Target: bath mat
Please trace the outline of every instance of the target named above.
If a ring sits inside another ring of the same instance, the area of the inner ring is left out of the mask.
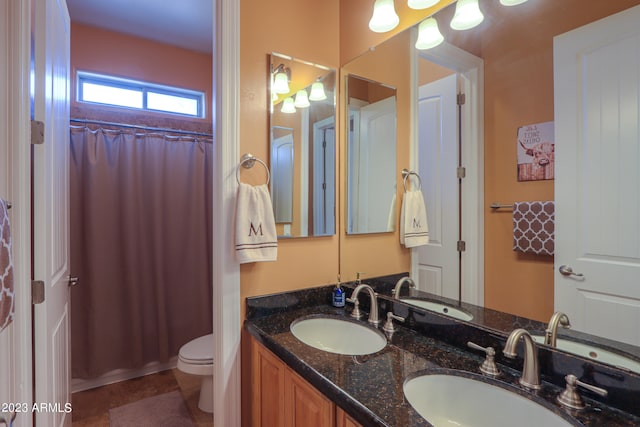
[[[175,391],[164,394],[151,397],[109,410],[110,427],[195,427],[188,409],[180,391]]]

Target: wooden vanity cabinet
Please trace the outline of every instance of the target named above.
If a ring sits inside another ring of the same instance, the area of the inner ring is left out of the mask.
[[[251,352],[252,374],[252,417],[251,426],[256,427],[274,427],[278,426],[289,427],[362,427],[315,388],[291,369],[280,359],[252,338]]]

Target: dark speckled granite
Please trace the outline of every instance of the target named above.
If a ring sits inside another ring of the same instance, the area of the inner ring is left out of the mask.
[[[412,376],[445,371],[494,383],[497,381],[477,373],[484,356],[465,347],[468,339],[484,346],[493,345],[497,350],[504,346],[505,336],[477,325],[455,320],[401,303],[380,298],[379,304],[381,316],[393,306],[395,313],[407,318],[406,322],[399,326],[384,349],[371,355],[361,356],[347,356],[329,353],[308,346],[295,338],[289,328],[292,321],[300,317],[317,314],[347,318],[350,308],[338,309],[329,305],[331,286],[247,299],[247,320],[244,326],[255,338],[364,426],[408,427],[431,425],[416,413],[403,397],[403,382]],[[640,426],[640,417],[616,409],[613,405],[625,408],[638,406],[638,395],[626,388],[634,379],[634,375],[604,366],[598,366],[553,350],[541,348],[539,352],[544,388],[533,394],[517,384],[521,366],[521,357],[513,360],[502,357],[499,350],[496,358],[502,373],[496,383],[515,392],[534,400],[578,426]],[[560,407],[553,398],[562,390],[554,384],[563,384],[563,376],[572,371],[587,382],[607,388],[610,392],[610,399],[599,402],[586,392],[582,393],[589,407],[581,411],[571,411]],[[361,297],[361,307],[365,308],[367,298]]]

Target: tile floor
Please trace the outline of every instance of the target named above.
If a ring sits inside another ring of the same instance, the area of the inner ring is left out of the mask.
[[[194,422],[197,427],[213,427],[213,415],[203,412],[197,408],[200,384],[199,377],[188,375],[176,369],[165,371],[81,392],[73,393],[72,398],[72,427],[109,427],[109,409],[146,398],[176,390],[180,390],[191,413]]]

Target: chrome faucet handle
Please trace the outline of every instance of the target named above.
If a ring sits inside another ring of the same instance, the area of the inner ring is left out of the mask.
[[[347,297],[346,302],[353,303],[354,307],[351,313],[351,317],[358,319],[362,318],[362,314],[359,308],[359,302],[356,295],[356,297],[354,298],[348,298]]]
[[[392,311],[388,311],[390,312],[387,312],[387,319],[383,327],[383,330],[388,333],[392,333],[395,332],[395,327],[393,323],[393,319],[403,322],[405,321],[405,318],[395,315]]]
[[[499,376],[500,372],[495,362],[495,349],[492,347],[487,347],[485,348],[470,341],[466,344],[471,348],[477,350],[483,351],[486,353],[486,357],[484,361],[479,368],[481,372],[491,376]]]
[[[579,381],[575,375],[570,374],[565,376],[566,386],[565,390],[557,396],[557,401],[564,406],[573,409],[582,409],[586,407],[580,395],[577,390],[578,385],[588,390],[605,397],[608,395],[607,390]]]

